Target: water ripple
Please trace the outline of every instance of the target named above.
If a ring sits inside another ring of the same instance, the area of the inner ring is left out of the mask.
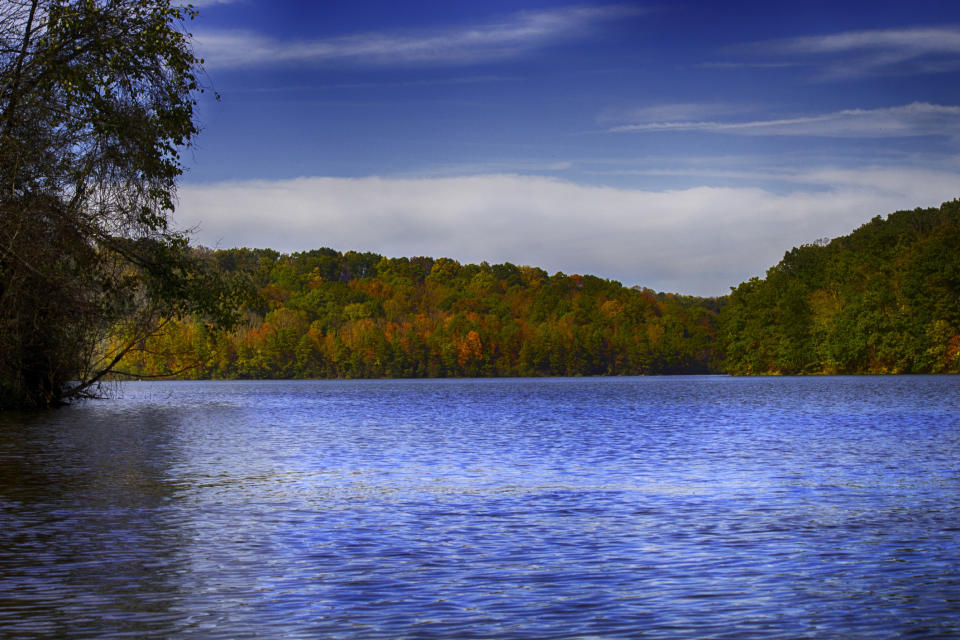
[[[84,403],[52,413],[0,416],[0,637],[405,638],[795,638],[960,637],[960,379],[944,377],[761,379],[693,378],[303,382],[141,383],[128,385],[116,401]]]

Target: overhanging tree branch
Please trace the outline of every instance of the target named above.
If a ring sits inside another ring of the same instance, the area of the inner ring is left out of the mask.
[[[119,325],[136,320],[135,335],[148,336],[165,325],[161,319],[195,313],[209,315],[213,322],[229,322],[236,293],[218,279],[209,262],[190,249],[185,236],[170,228],[177,179],[182,171],[178,150],[191,144],[198,130],[194,117],[199,62],[194,56],[183,24],[197,13],[166,0],[32,0],[0,10],[0,216],[0,391],[0,407],[50,405],[85,393],[113,369],[136,344],[134,340],[106,356],[101,348]]]

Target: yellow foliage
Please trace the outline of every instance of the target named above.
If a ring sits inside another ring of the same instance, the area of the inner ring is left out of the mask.
[[[600,305],[600,310],[606,317],[611,318],[618,316],[623,312],[624,308],[623,304],[617,300],[607,300]]]

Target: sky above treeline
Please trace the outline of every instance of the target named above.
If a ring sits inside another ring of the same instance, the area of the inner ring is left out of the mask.
[[[176,221],[194,230],[195,242],[213,247],[268,247],[287,252],[327,247],[402,256],[450,257],[461,262],[509,262],[573,274],[592,274],[663,291],[712,296],[765,271],[794,246],[848,233],[878,214],[939,204],[960,196],[960,1],[758,2],[591,2],[411,0],[371,1],[206,0],[196,3],[201,15],[188,25],[209,86],[200,103],[201,136],[187,153]]]

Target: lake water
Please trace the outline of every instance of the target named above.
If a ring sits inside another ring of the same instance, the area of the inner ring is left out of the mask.
[[[765,378],[653,377],[588,379],[128,383],[113,400],[88,402],[47,413],[0,415],[0,637],[411,638],[805,638],[960,637],[960,377]]]

